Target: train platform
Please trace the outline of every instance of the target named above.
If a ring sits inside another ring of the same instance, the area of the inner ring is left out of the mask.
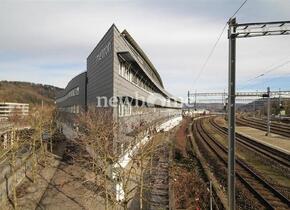
[[[236,132],[240,134],[265,144],[282,151],[287,153],[290,154],[290,138],[282,136],[277,134],[271,133],[271,135],[269,136],[265,136],[266,132],[261,130],[249,127],[243,126],[236,126]]]

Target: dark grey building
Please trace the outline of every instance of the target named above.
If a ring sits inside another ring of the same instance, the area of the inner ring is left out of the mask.
[[[160,76],[155,68],[148,58],[138,45],[126,30],[120,33],[114,24],[108,31],[88,57],[87,62],[88,90],[87,94],[88,104],[95,103],[97,97],[101,96],[122,98],[127,97],[136,100],[143,98],[155,100],[154,98],[159,99],[154,101],[153,105],[171,108],[181,108],[181,102],[166,91],[165,90]],[[164,106],[163,100],[168,100],[169,104]]]
[[[113,24],[104,36],[87,58],[87,72],[84,72],[72,79],[68,84],[66,88],[57,95],[56,104],[60,110],[75,113],[80,109],[84,109],[86,105],[96,104],[98,97],[105,97],[109,99],[115,97],[121,100],[130,99],[130,105],[134,104],[136,105],[141,102],[145,102],[152,107],[159,108],[170,108],[177,109],[181,108],[181,104],[180,100],[174,97],[165,90],[159,74],[149,59],[135,41],[126,30],[121,33]],[[120,107],[118,110],[120,116],[133,114],[137,110],[138,106],[131,106],[130,110],[123,110],[126,108]]]
[[[59,111],[77,114],[82,110],[85,110],[87,101],[86,98],[86,87],[87,89],[86,80],[86,72],[83,72],[75,77],[67,84],[66,88],[58,93],[57,94],[56,99],[56,103],[59,110]]]
[[[179,99],[173,96],[166,91],[160,76],[156,69],[137,43],[125,29],[122,33],[113,24],[88,57],[87,60],[87,72],[79,75],[70,81],[65,90],[60,93],[57,98],[56,103],[59,110],[76,114],[81,110],[89,106],[110,106],[110,100],[114,101],[114,118],[119,121],[121,125],[125,125],[121,132],[126,136],[140,123],[157,121],[161,122],[173,116],[181,114],[182,103]],[[74,91],[78,94],[69,94]]]

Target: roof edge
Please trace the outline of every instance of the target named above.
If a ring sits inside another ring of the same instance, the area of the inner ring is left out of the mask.
[[[163,89],[164,87],[164,86],[161,78],[158,72],[150,60],[141,48],[128,32],[125,28],[121,34],[123,34],[125,38],[136,50],[143,58],[146,62],[152,69],[156,75]]]

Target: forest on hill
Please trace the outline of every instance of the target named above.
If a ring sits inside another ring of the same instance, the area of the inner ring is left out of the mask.
[[[9,81],[0,81],[0,102],[7,102],[28,103],[34,105],[41,104],[42,102],[46,104],[53,104],[54,102],[56,93],[62,89],[54,86],[48,85],[39,84],[27,82]]]

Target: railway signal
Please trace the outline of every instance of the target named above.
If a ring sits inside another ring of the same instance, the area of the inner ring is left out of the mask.
[[[286,28],[290,26],[290,21],[268,22],[252,23],[236,24],[236,18],[231,18],[228,22],[229,55],[229,73],[228,102],[228,146],[229,150],[228,155],[228,202],[230,210],[235,210],[235,99],[236,95],[235,91],[236,67],[236,38],[245,38],[262,36],[285,35],[290,35],[290,28]],[[270,99],[270,89],[268,89],[268,102]],[[268,118],[269,120],[269,113]]]

